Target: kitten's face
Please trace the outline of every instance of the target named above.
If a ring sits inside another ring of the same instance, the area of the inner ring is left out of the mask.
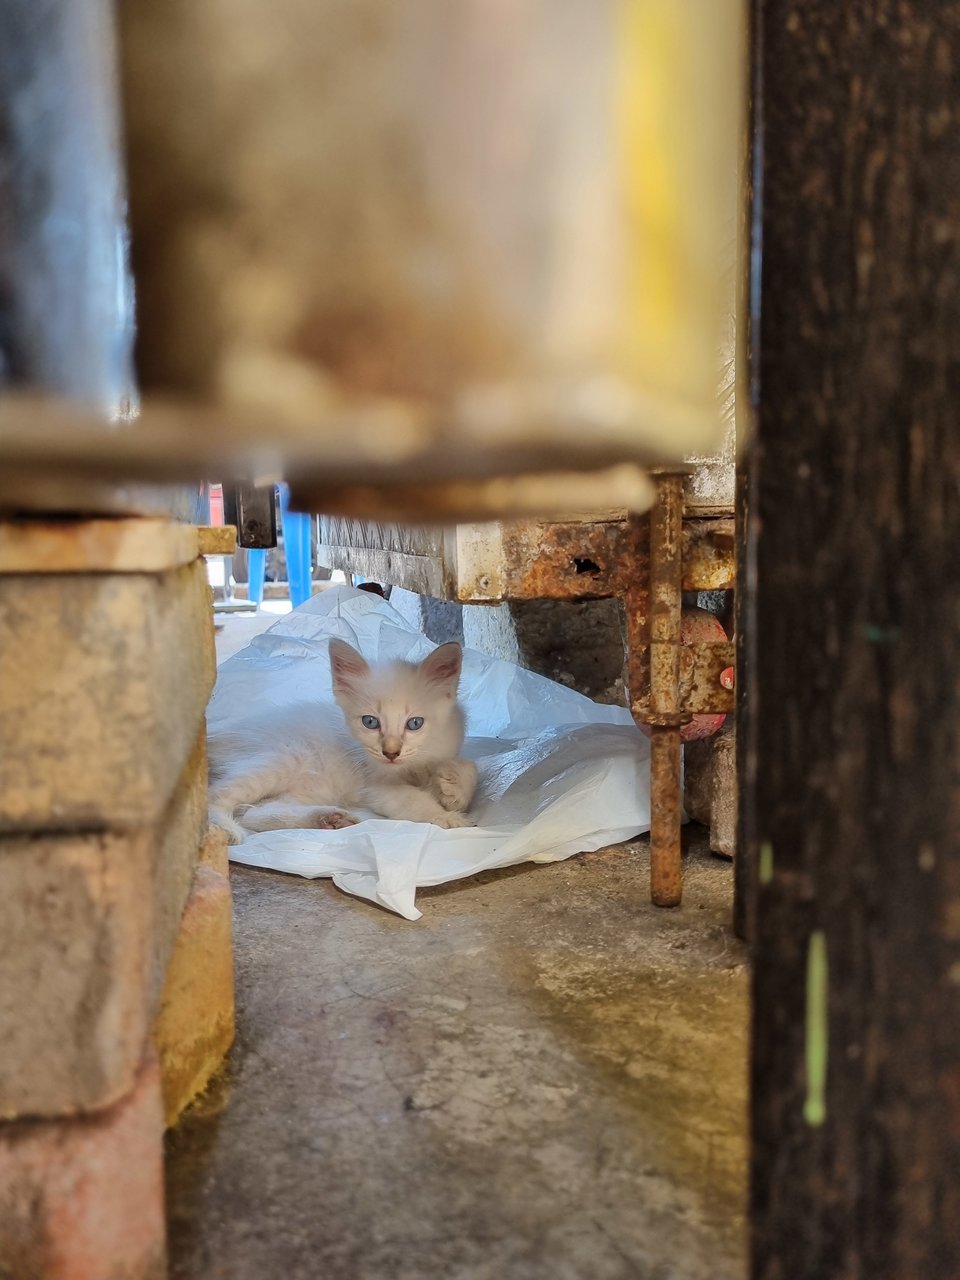
[[[455,697],[462,664],[462,650],[456,642],[442,645],[419,664],[400,662],[371,666],[347,643],[334,639],[329,643],[334,694],[353,737],[377,763],[389,769],[453,758],[458,754],[463,738],[463,717]]]

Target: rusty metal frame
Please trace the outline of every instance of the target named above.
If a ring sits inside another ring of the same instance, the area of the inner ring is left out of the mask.
[[[736,705],[730,674],[735,665],[734,643],[681,643],[682,592],[733,589],[736,584],[735,520],[727,516],[683,518],[685,470],[653,470],[657,499],[649,516],[555,523],[524,521],[504,526],[502,600],[621,597],[625,606],[625,682],[633,718],[650,729],[651,857],[651,900],[656,906],[678,906],[682,898],[681,820],[682,814],[682,727],[695,713],[731,713]]]
[[[640,574],[646,573],[651,553],[650,519],[624,518],[562,522],[520,521],[503,525],[504,580],[500,595],[505,599],[581,599],[625,596]],[[712,517],[683,520],[680,536],[681,587],[685,591],[731,589],[735,582],[735,528],[733,519]],[[473,597],[461,595],[464,603]]]
[[[735,520],[727,514],[684,516],[684,470],[653,471],[657,499],[649,517],[614,512],[599,518],[559,521],[525,519],[500,523],[489,553],[478,558],[482,566],[494,555],[499,559],[495,579],[455,561],[447,568],[430,555],[412,556],[380,547],[376,553],[380,563],[370,571],[383,573],[383,564],[418,576],[407,585],[419,591],[428,568],[444,586],[445,597],[465,603],[616,598],[624,601],[625,683],[634,720],[651,728],[651,896],[656,905],[677,906],[683,896],[680,836],[682,801],[680,728],[695,714],[734,712],[734,642],[682,644],[680,638],[682,592],[732,590],[736,584]],[[356,567],[357,547],[325,547],[331,567]]]
[[[683,521],[685,472],[661,470],[653,473],[658,497],[649,518],[648,555],[635,565],[625,593],[625,674],[630,708],[637,722],[648,726],[651,739],[650,768],[651,822],[650,838],[651,902],[662,907],[680,906],[682,898],[682,755],[681,730],[695,712],[732,712],[735,699],[730,676],[736,660],[733,643],[683,645],[681,641],[682,592],[691,589],[730,589],[736,584],[734,521]],[[638,519],[631,522],[639,528],[648,522]]]
[[[729,676],[736,663],[734,643],[681,644],[682,592],[694,590],[727,590],[736,585],[735,528],[732,518],[684,518],[684,470],[654,470],[657,499],[649,516],[604,521],[551,524],[520,522],[504,529],[505,576],[501,596],[507,599],[621,597],[625,605],[625,681],[632,715],[650,729],[651,856],[651,900],[656,906],[677,907],[682,899],[681,821],[682,815],[682,727],[696,713],[734,711],[735,695]]]
[[[654,470],[657,499],[649,516],[562,523],[518,522],[503,529],[504,577],[501,599],[573,599],[621,597],[625,606],[625,680],[631,712],[651,733],[650,774],[651,810],[651,901],[660,907],[678,906],[682,899],[681,821],[682,813],[682,761],[681,728],[696,713],[733,712],[736,700],[730,676],[736,662],[733,642],[682,644],[680,631],[683,591],[726,590],[736,586],[735,527],[731,517],[684,518],[684,470]]]

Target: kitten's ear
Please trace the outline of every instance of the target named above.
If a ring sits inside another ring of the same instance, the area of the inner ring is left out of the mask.
[[[329,647],[331,671],[334,692],[343,692],[350,688],[370,671],[366,661],[354,648],[344,641],[335,638],[330,641]]]
[[[455,642],[449,642],[439,646],[419,665],[422,673],[431,683],[442,684],[458,681],[461,672],[463,655],[461,646]]]

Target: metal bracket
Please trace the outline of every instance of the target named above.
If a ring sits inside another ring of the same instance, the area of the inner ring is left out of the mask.
[[[732,675],[735,661],[735,646],[733,642],[679,644],[679,648],[678,718],[664,721],[660,713],[654,711],[648,699],[641,697],[632,702],[631,709],[636,719],[649,724],[668,723],[686,723],[693,714],[710,714],[729,713],[735,711],[735,693]],[[648,655],[651,647],[646,646]]]
[[[277,546],[277,529],[274,485],[256,486],[247,483],[224,487],[224,523],[236,526],[238,546],[246,548],[269,548]]]

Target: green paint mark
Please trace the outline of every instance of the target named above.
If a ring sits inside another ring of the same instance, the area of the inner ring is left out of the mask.
[[[762,884],[769,884],[773,877],[774,863],[772,843],[768,842],[761,843],[759,854],[759,879]]]
[[[826,940],[823,930],[815,930],[810,936],[808,948],[806,986],[806,1034],[805,1049],[807,1092],[803,1113],[806,1123],[813,1127],[820,1127],[826,1120],[826,1103],[825,1092],[828,1056],[828,970]]]
[[[874,624],[867,624],[864,628],[864,634],[867,639],[873,643],[889,643],[895,640],[899,637],[900,631],[900,627],[887,627]]]

